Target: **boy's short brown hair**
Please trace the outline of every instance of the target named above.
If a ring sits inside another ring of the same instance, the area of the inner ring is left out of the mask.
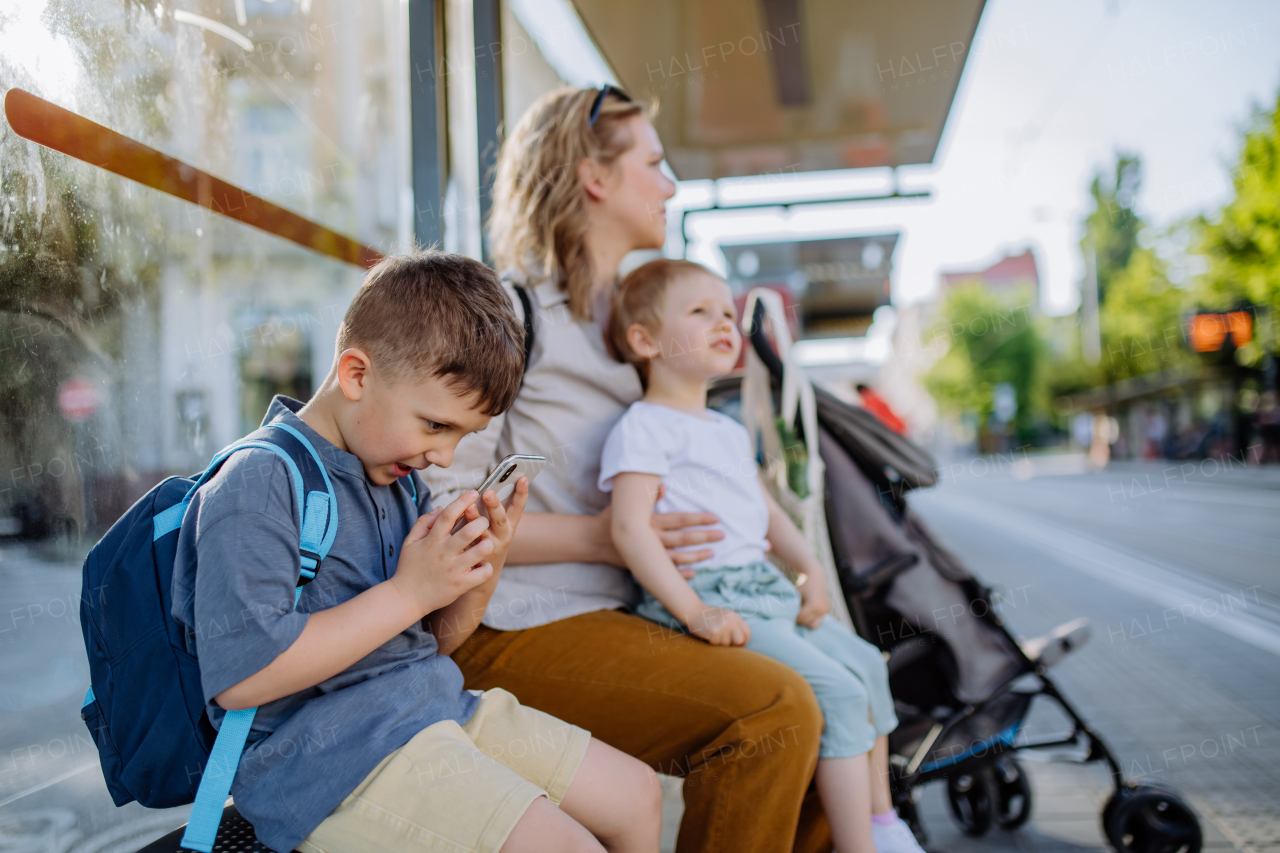
[[[619,285],[613,301],[609,324],[609,342],[614,355],[620,360],[635,365],[647,382],[648,360],[635,352],[627,340],[627,331],[634,325],[638,324],[652,332],[656,332],[659,326],[667,290],[674,281],[692,274],[702,274],[720,278],[714,272],[699,264],[687,260],[662,258],[645,263],[628,274]]]
[[[494,417],[510,407],[520,388],[525,365],[524,331],[496,274],[482,263],[466,257],[434,251],[420,251],[404,255],[388,256],[371,268],[348,309],[337,334],[337,354],[354,347],[364,350],[379,370],[396,379],[444,378],[449,387],[463,396],[478,395],[481,412]]]

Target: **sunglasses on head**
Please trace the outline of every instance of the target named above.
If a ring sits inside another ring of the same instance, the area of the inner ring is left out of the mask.
[[[633,102],[632,98],[619,88],[609,84],[604,84],[601,88],[593,103],[589,116],[589,126],[593,127],[599,117],[602,107],[607,96],[611,93],[623,101],[629,103]]]

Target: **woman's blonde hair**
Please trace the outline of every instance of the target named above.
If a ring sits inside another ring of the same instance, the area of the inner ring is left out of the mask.
[[[557,276],[568,294],[571,313],[579,319],[592,319],[591,291],[594,274],[583,242],[589,220],[586,197],[579,178],[578,165],[587,157],[607,167],[635,144],[635,138],[625,120],[637,115],[650,116],[651,108],[610,92],[605,98],[594,126],[589,123],[591,109],[600,90],[565,87],[543,95],[524,113],[503,144],[496,167],[493,202],[488,224],[491,248],[498,270],[514,269],[533,279]]]

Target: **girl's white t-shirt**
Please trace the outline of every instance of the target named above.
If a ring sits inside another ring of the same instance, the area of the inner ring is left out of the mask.
[[[757,463],[748,432],[739,422],[715,411],[705,410],[706,417],[643,401],[633,403],[609,433],[603,448],[599,481],[600,491],[611,492],[615,475],[630,472],[660,475],[665,494],[655,507],[655,512],[710,512],[721,518],[715,527],[725,532],[725,539],[708,545],[715,551],[710,559],[692,564],[691,568],[734,567],[764,561],[767,544],[768,510],[757,474]]]

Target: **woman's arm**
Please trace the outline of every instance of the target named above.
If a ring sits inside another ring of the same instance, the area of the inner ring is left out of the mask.
[[[560,562],[608,563],[622,566],[621,559],[613,545],[609,529],[609,510],[597,516],[526,512],[513,540],[508,560],[509,564],[515,565]]]
[[[626,566],[612,539],[612,505],[595,516],[526,512],[514,538],[507,561],[509,565],[568,562],[607,563],[619,566]],[[724,532],[707,526],[717,524],[720,518],[710,513],[650,513],[650,521],[671,561],[677,565],[691,564],[710,558],[713,553],[710,549],[684,550],[688,547],[718,541],[724,538]]]
[[[749,639],[749,629],[737,613],[706,605],[677,569],[651,519],[655,496],[662,484],[659,475],[625,472],[614,477],[611,528],[612,538],[626,565],[642,585],[694,634],[716,645],[742,645]]]

